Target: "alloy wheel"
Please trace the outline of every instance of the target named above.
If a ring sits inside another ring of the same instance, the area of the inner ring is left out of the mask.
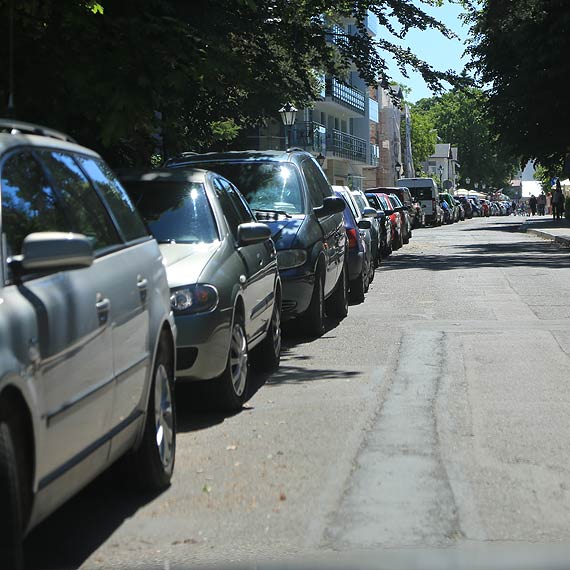
[[[169,376],[164,364],[160,364],[156,373],[154,391],[155,425],[156,431],[156,442],[161,462],[165,470],[169,467],[173,459],[174,426],[173,403]]]
[[[243,328],[240,323],[235,323],[233,328],[230,349],[230,368],[232,384],[235,393],[238,397],[242,395],[245,389],[247,377],[247,367],[248,361],[247,342]]]

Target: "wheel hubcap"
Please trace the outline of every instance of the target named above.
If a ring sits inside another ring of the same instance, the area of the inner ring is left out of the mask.
[[[248,359],[246,338],[241,324],[235,324],[233,329],[230,350],[230,363],[232,383],[236,395],[241,396],[245,389],[247,377],[247,367]]]
[[[274,352],[275,356],[279,356],[281,349],[281,339],[280,316],[280,309],[276,306],[273,313],[271,325],[272,326],[273,344]]]
[[[156,373],[154,391],[155,422],[156,434],[156,442],[162,464],[165,469],[169,467],[172,461],[173,454],[174,426],[172,398],[170,383],[167,370],[163,364],[160,364]]]

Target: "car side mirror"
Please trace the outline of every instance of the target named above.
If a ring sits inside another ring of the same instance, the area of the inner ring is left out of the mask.
[[[359,229],[365,230],[369,230],[372,228],[372,224],[370,220],[366,219],[362,219],[364,220],[360,220],[357,225],[358,225]]]
[[[252,222],[250,223],[244,223],[239,225],[237,229],[237,239],[239,247],[261,243],[269,239],[272,234],[271,229],[266,224],[260,223]]]
[[[394,210],[388,209],[389,210],[385,210],[385,214],[389,216],[392,216],[390,215],[394,214]]]
[[[323,206],[312,209],[317,217],[320,218],[343,212],[345,208],[345,202],[343,198],[337,197],[325,197],[323,200]]]
[[[15,256],[8,263],[16,276],[37,272],[55,272],[64,270],[84,268],[92,265],[94,260],[93,248],[90,240],[85,236],[80,234],[61,232],[38,232],[27,235],[23,242],[21,255]]]
[[[362,213],[363,217],[368,218],[376,218],[376,215],[377,213],[375,209],[370,207],[365,207]]]

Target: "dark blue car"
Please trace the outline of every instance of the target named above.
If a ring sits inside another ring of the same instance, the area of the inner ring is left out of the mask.
[[[311,336],[323,334],[325,312],[331,316],[343,318],[347,313],[348,276],[346,266],[346,253],[347,247],[342,215],[345,205],[343,200],[335,196],[323,172],[314,157],[308,152],[291,149],[287,151],[238,151],[222,153],[193,154],[187,153],[167,161],[166,166],[170,168],[201,168],[214,171],[234,183],[255,213],[258,220],[265,223],[271,228],[283,287],[282,310],[283,319],[302,318],[302,331]]]

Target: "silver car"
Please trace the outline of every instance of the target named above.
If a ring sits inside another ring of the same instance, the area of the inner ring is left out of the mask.
[[[0,514],[0,568],[20,568],[22,561],[21,543],[24,535],[121,456],[133,483],[147,490],[163,489],[170,483],[175,457],[175,420],[173,400],[176,328],[170,306],[168,283],[157,243],[149,235],[120,184],[103,160],[93,151],[68,141],[67,136],[31,125],[0,121]]]
[[[178,330],[178,356],[177,381],[211,380],[214,406],[223,409],[240,408],[247,396],[249,350],[255,349],[251,355],[265,369],[274,369],[279,365],[281,346],[281,282],[279,277],[276,252],[269,227],[257,221],[248,204],[231,182],[214,172],[199,169],[179,170],[167,169],[123,178],[123,183],[160,246],[166,264],[172,303]]]

